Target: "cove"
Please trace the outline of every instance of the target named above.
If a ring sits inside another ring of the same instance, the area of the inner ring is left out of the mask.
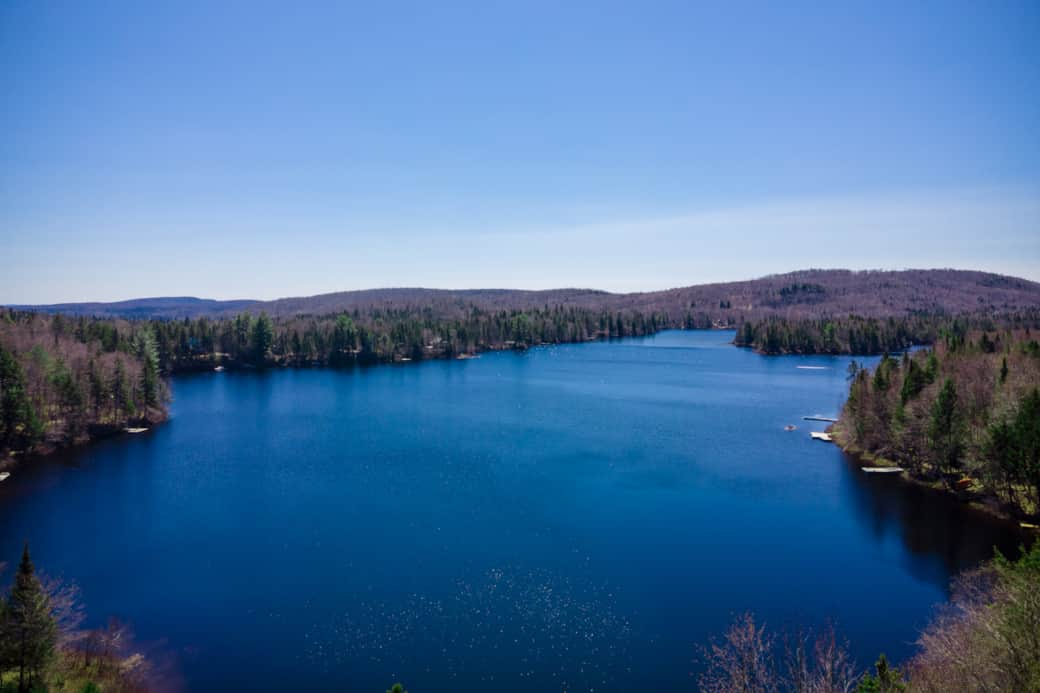
[[[803,414],[836,415],[845,396],[847,357],[765,357],[730,345],[732,331],[672,331],[650,337],[487,354],[469,361],[437,361],[351,370],[292,370],[176,377],[170,421],[146,434],[111,440],[32,466],[0,485],[0,560],[16,561],[23,540],[30,540],[38,567],[79,582],[93,624],[114,613],[133,623],[140,640],[165,642],[189,690],[383,690],[399,679],[412,691],[645,690],[694,686],[698,648],[737,614],[750,609],[774,630],[835,622],[864,669],[881,651],[903,660],[955,573],[991,556],[994,545],[1011,553],[1020,541],[1012,527],[897,479],[865,475],[837,447],[808,439],[827,424],[802,421]]]

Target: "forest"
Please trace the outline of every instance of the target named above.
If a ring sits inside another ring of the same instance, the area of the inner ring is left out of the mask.
[[[850,368],[850,392],[838,423],[834,427],[834,436],[846,449],[901,467],[917,479],[941,485],[969,499],[998,504],[1001,511],[1024,517],[1035,517],[1040,509],[1040,343],[1035,331],[1028,329],[994,331],[948,332],[929,349],[905,353],[897,359],[886,354],[872,371],[853,364]]]
[[[129,426],[146,425],[160,421],[166,417],[167,387],[161,373],[154,333],[150,325],[143,323],[121,330],[107,320],[78,320],[74,323],[59,315],[45,316],[6,310],[0,312],[0,457],[32,451],[43,451],[120,431]]]
[[[826,354],[877,355],[901,351],[916,346],[930,345],[947,335],[962,336],[971,330],[1023,329],[1040,327],[1040,311],[1032,309],[1005,313],[973,313],[957,315],[915,313],[900,317],[877,318],[858,315],[797,319],[772,317],[756,321],[745,321],[738,326],[734,341],[737,346],[751,348],[761,353],[770,355],[793,354]]]
[[[875,318],[900,317],[916,314],[943,315],[1011,313],[1040,307],[1040,284],[1019,278],[982,272],[958,270],[855,271],[835,269],[811,269],[735,282],[704,284],[655,291],[616,293],[591,289],[571,288],[544,290],[387,288],[340,292],[267,301],[242,300],[218,301],[185,297],[146,298],[108,303],[71,303],[21,307],[43,312],[128,319],[231,318],[242,312],[281,318],[304,315],[318,316],[379,310],[422,312],[439,320],[463,319],[473,307],[487,312],[540,310],[553,306],[586,310],[595,313],[630,313],[669,315],[671,327],[729,325],[775,317],[796,320],[856,314]]]

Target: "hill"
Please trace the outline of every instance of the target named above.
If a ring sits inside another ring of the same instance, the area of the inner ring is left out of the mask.
[[[589,289],[560,289],[536,291],[503,289],[450,290],[415,288],[388,288],[342,292],[265,301],[218,301],[190,298],[158,298],[108,303],[72,303],[41,306],[18,306],[23,309],[79,315],[132,318],[226,317],[245,311],[283,317],[377,310],[420,310],[433,318],[462,318],[474,307],[484,310],[519,310],[550,307],[577,308],[598,311],[625,311],[665,315],[676,325],[709,325],[715,322],[729,324],[772,317],[800,319],[853,314],[872,317],[900,316],[915,313],[946,315],[969,313],[1004,313],[1040,307],[1040,284],[1023,279],[978,271],[940,269],[890,271],[806,270],[736,282],[697,285],[661,291],[619,294]]]
[[[13,305],[8,307],[15,309],[49,313],[59,313],[67,315],[133,319],[173,319],[189,317],[214,317],[242,311],[259,302],[251,300],[232,300],[222,301],[189,297],[155,297],[128,300],[116,302],[97,302],[67,303],[40,305]]]

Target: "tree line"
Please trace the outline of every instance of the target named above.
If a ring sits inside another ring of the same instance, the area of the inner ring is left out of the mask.
[[[160,362],[168,373],[219,364],[236,366],[345,366],[472,355],[483,351],[509,348],[524,349],[537,344],[578,342],[604,338],[652,334],[668,324],[665,316],[629,312],[607,313],[576,308],[548,307],[535,309],[490,311],[471,306],[462,318],[437,317],[432,310],[417,308],[378,308],[320,316],[296,316],[279,318],[243,313],[231,319],[186,319],[151,323],[157,338]]]
[[[875,355],[902,351],[913,346],[929,345],[950,335],[961,337],[973,330],[991,331],[1003,329],[1040,328],[1040,311],[1028,310],[1019,312],[992,314],[966,314],[953,317],[942,314],[914,313],[899,317],[880,318],[854,315],[807,319],[793,319],[777,316],[755,321],[745,321],[738,325],[734,341],[737,346],[752,348],[761,353],[772,355],[789,354],[832,354]]]
[[[0,309],[0,455],[44,449],[69,444],[129,426],[162,420],[166,415],[167,388],[163,376],[185,371],[229,368],[304,367],[346,367],[410,360],[459,357],[497,349],[525,349],[536,344],[573,342],[651,334],[670,325],[666,316],[626,311],[608,312],[580,308],[548,307],[525,310],[487,310],[468,305],[458,317],[440,317],[430,308],[374,308],[327,315],[272,318],[265,314],[242,313],[230,318],[127,320]]]
[[[701,651],[706,668],[697,681],[703,693],[774,693],[778,691],[797,693],[899,693],[905,691],[944,693],[948,691],[1040,691],[1040,551],[1040,542],[1036,542],[1015,562],[1000,555],[978,570],[969,572],[955,579],[950,603],[944,606],[917,639],[918,651],[909,661],[897,668],[882,653],[871,671],[861,671],[850,656],[848,644],[830,626],[815,636],[803,633],[778,638],[749,614],[740,615],[722,636],[713,640]]]
[[[993,500],[1015,515],[1034,516],[1040,512],[1040,343],[1030,330],[1007,330],[991,333],[947,334],[930,349],[904,353],[899,359],[884,355],[873,371],[851,365],[849,395],[834,433],[844,446],[901,466],[917,478],[939,483],[964,494]]]

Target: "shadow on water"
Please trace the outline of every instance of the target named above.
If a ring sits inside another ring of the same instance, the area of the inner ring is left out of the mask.
[[[1007,557],[1017,557],[1023,543],[1031,543],[1028,535],[1012,522],[971,507],[943,491],[926,487],[903,479],[882,475],[865,474],[860,471],[861,462],[851,455],[842,454],[850,469],[844,480],[848,497],[853,501],[857,520],[879,541],[889,537],[897,538],[906,550],[902,555],[905,568],[916,578],[940,586],[948,591],[950,578],[993,557],[995,548]]]

